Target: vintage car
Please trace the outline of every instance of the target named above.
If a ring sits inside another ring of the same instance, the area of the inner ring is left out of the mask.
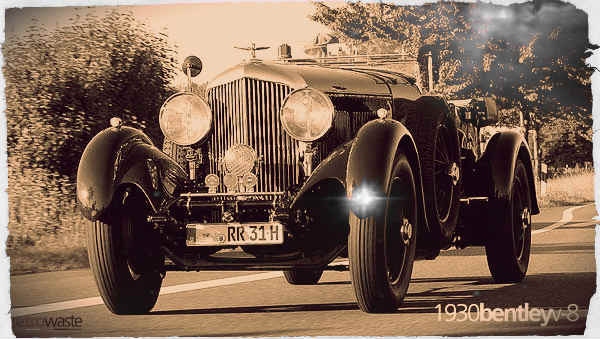
[[[341,268],[330,264],[340,257],[347,257],[351,279],[360,309],[366,312],[390,312],[400,307],[409,285],[414,259],[433,259],[449,247],[485,246],[489,268],[496,282],[520,282],[527,272],[531,244],[531,215],[539,213],[530,151],[524,137],[515,131],[496,133],[481,150],[478,129],[497,120],[496,106],[489,97],[452,101],[423,92],[414,76],[391,70],[388,66],[406,61],[392,55],[339,58],[292,59],[285,57],[269,62],[252,58],[221,73],[208,86],[206,100],[188,90],[169,97],[158,114],[165,140],[161,151],[142,130],[127,127],[117,117],[89,142],[80,160],[77,177],[77,194],[83,215],[90,220],[88,242],[89,260],[99,291],[108,309],[117,314],[142,313],[154,308],[166,271],[241,270],[282,270],[289,284],[317,284],[324,270]],[[200,59],[188,56],[182,67],[189,80],[203,69]]]

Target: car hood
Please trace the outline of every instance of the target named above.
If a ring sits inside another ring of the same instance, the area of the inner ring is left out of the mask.
[[[411,87],[414,91],[415,87],[407,83],[392,85],[385,79],[376,75],[376,71],[370,70],[358,70],[326,67],[319,65],[301,65],[269,62],[258,60],[251,60],[230,68],[215,77],[208,85],[208,89],[245,77],[260,80],[282,83],[294,89],[310,87],[329,93],[372,95],[383,95],[390,96],[400,90],[404,92],[398,87]]]

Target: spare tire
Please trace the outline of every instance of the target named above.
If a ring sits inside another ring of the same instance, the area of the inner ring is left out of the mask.
[[[452,235],[456,227],[459,213],[459,204],[461,185],[461,177],[460,172],[461,164],[458,134],[454,118],[450,113],[448,106],[443,99],[436,97],[420,97],[414,104],[414,111],[408,113],[406,117],[406,124],[415,141],[420,159],[427,218],[430,227],[434,232],[439,233],[440,248],[449,246]]]

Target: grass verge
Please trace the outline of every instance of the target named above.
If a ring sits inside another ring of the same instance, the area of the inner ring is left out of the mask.
[[[7,253],[10,258],[11,275],[52,271],[57,271],[89,267],[87,253],[87,249],[83,246],[68,248],[43,248],[30,246],[7,250]]]
[[[89,267],[85,238],[85,230],[42,235],[35,239],[10,246],[7,250],[7,254],[10,259],[10,271],[12,275],[53,271],[59,271],[73,269],[85,268]]]
[[[546,194],[538,196],[539,207],[544,208],[562,206],[571,206],[584,204],[594,201],[594,173],[591,171],[575,174],[569,174],[555,178],[549,179],[546,186]]]

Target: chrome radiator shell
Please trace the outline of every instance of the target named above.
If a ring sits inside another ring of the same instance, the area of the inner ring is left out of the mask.
[[[254,172],[258,177],[258,184],[256,188],[257,192],[281,191],[293,184],[299,182],[300,169],[299,164],[298,143],[286,134],[280,122],[279,110],[283,100],[292,90],[289,86],[279,83],[263,81],[244,77],[240,79],[211,88],[208,93],[208,101],[214,115],[213,131],[208,143],[210,173],[214,173],[223,178],[224,172],[221,160],[226,150],[233,145],[240,143],[251,146],[257,153],[259,160]],[[221,181],[219,191],[224,192],[225,188]]]

